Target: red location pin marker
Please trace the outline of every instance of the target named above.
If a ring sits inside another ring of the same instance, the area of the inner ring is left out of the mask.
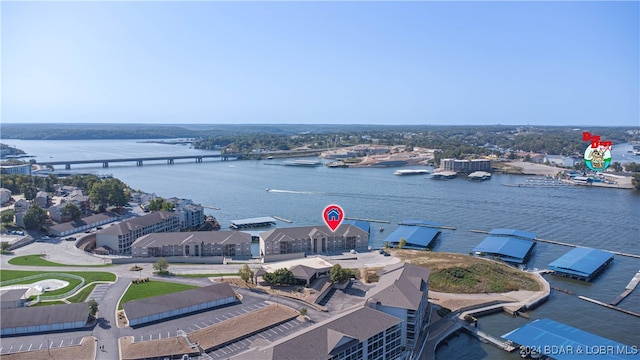
[[[337,205],[333,204],[326,207],[323,212],[323,218],[326,224],[331,230],[333,233],[337,229],[342,222],[344,218],[344,212],[342,208]]]

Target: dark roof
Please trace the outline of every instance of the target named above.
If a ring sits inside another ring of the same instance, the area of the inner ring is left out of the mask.
[[[440,226],[442,224],[428,221],[406,220],[392,233],[385,239],[386,242],[393,243],[398,243],[403,237],[407,242],[407,247],[409,248],[414,247],[422,249],[426,248],[440,233],[440,229],[422,226],[419,225]]]
[[[316,274],[317,270],[317,269],[302,265],[296,265],[289,269],[293,274],[294,278],[299,279],[309,280],[312,276]]]
[[[178,214],[165,211],[156,211],[145,215],[126,220],[122,222],[98,231],[98,235],[124,235],[135,229],[148,227],[161,222],[166,219],[173,217],[178,217]]]
[[[310,238],[317,235],[329,238],[334,237],[364,236],[368,237],[368,233],[365,232],[360,228],[356,226],[347,224],[341,224],[334,233],[326,226],[310,226],[298,227],[278,228],[260,233],[260,238],[267,242],[286,240],[288,241],[296,239]]]
[[[603,265],[613,257],[611,253],[601,250],[583,247],[579,247],[573,249],[548,265],[547,269],[588,277],[590,276]]]
[[[183,244],[193,242],[200,244],[204,242],[206,244],[212,243],[217,244],[238,244],[251,242],[251,234],[235,231],[207,231],[205,232],[189,232],[167,233],[153,233],[145,235],[137,239],[132,245],[132,247],[159,247],[169,245]]]
[[[123,303],[123,308],[126,314],[129,319],[134,319],[192,306],[208,302],[227,298],[235,296],[233,289],[226,283],[217,283],[207,286],[173,293],[164,295],[141,299]]]
[[[406,263],[392,265],[384,268],[384,272],[375,286],[367,294],[367,301],[378,303],[382,305],[412,310],[417,310],[420,306],[423,296],[423,289],[426,289],[430,271],[426,268]]]
[[[87,303],[75,303],[71,304],[44,306],[26,307],[7,309],[1,309],[0,314],[2,320],[0,324],[1,328],[9,328],[33,326],[47,324],[52,324],[83,321],[86,322],[89,314],[89,308]]]
[[[589,353],[583,353],[585,350],[602,348],[607,349],[610,345],[614,349],[627,349],[629,355],[619,355],[620,353],[612,351],[591,352],[591,355],[598,354],[597,358],[616,359],[637,359],[637,353],[632,352],[632,347],[570,326],[550,319],[537,319],[517,329],[501,336],[504,338],[513,341],[517,344],[527,346],[531,349],[541,349],[543,354],[549,355],[558,360],[569,359],[589,358]],[[565,351],[571,349],[574,351]]]
[[[342,350],[345,344],[361,342],[400,323],[400,319],[376,310],[363,306],[348,311],[324,322],[312,326],[276,342],[266,348],[242,354],[237,358],[246,359],[264,358],[273,359],[288,359],[325,360]]]
[[[60,224],[50,227],[50,231],[56,231],[61,233],[72,229],[94,224],[107,220],[110,221],[114,221],[117,219],[117,215],[113,213],[109,212],[105,212],[80,219],[70,222]]]
[[[10,289],[8,290],[3,290],[0,294],[0,298],[2,302],[9,301],[15,301],[19,300],[23,298],[26,292],[26,289]]]
[[[506,261],[521,263],[525,261],[525,258],[535,244],[533,240],[527,240],[519,238],[504,236],[487,236],[484,240],[473,249],[473,252],[484,253],[491,255],[496,255],[501,257]]]

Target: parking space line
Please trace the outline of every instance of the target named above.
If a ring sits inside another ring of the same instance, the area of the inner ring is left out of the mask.
[[[50,342],[49,345],[49,349],[51,349],[53,345],[53,342]]]
[[[22,349],[22,347],[25,345],[21,345],[19,349],[18,350],[19,353]]]
[[[261,334],[256,334],[265,340],[267,340],[266,337],[265,337]]]
[[[39,349],[38,350],[42,349],[43,343],[41,343]]]
[[[59,346],[60,347],[64,346],[63,345],[64,340],[61,340],[61,342]]]
[[[268,330],[272,332],[276,335],[279,334],[272,329],[270,329]]]
[[[193,326],[198,327],[196,328],[201,329],[201,327],[196,324],[193,324]]]
[[[33,344],[30,344],[29,349],[26,351],[31,351]]]
[[[225,355],[228,354],[222,349],[219,350]]]

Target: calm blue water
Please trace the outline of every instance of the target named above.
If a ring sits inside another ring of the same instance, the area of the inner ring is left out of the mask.
[[[105,170],[100,164],[73,167],[78,170],[112,174],[132,187],[164,197],[178,196],[221,209],[205,211],[217,218],[224,227],[233,219],[275,215],[294,221],[291,225],[282,223],[277,226],[293,226],[321,224],[321,212],[327,204],[336,203],[342,206],[348,217],[388,220],[383,234],[373,232],[372,246],[381,246],[386,235],[394,230],[398,222],[408,219],[425,219],[456,227],[456,231],[445,231],[435,247],[436,251],[467,253],[483,239],[484,235],[468,232],[473,229],[514,228],[536,232],[538,237],[598,248],[640,254],[640,193],[627,190],[578,187],[555,188],[522,188],[501,186],[525,181],[523,177],[496,174],[490,181],[472,182],[462,179],[436,181],[420,176],[394,176],[394,168],[356,169],[305,168],[266,165],[279,160],[221,162],[208,159],[199,164],[187,160],[173,165],[145,163],[142,168],[130,164],[113,164]],[[553,292],[549,301],[531,313],[532,319],[547,317],[629,345],[640,345],[640,319],[579,300],[576,296]],[[41,161],[144,156],[183,155],[214,152],[191,149],[187,146],[137,143],[130,140],[69,141],[22,141],[10,140],[4,142],[24,150]],[[547,276],[553,286],[606,302],[613,300],[640,268],[640,260],[617,256],[612,265],[592,284]],[[517,359],[517,354],[507,354],[489,345],[482,344],[463,334],[452,339],[438,353],[438,359]],[[480,318],[479,327],[490,334],[499,336],[524,324],[527,320],[500,314]],[[557,245],[538,243],[529,267],[542,268],[571,249]],[[623,301],[620,307],[640,312],[640,289]],[[614,161],[623,161],[627,148],[613,148]]]

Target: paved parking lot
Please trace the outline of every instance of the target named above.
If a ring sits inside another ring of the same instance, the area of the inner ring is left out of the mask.
[[[87,299],[86,301],[92,300],[92,299],[99,303],[101,302],[104,297],[104,296],[110,285],[111,284],[99,284],[97,285],[96,285],[93,291]]]
[[[302,322],[298,320],[294,319],[244,339],[207,353],[211,358],[218,359],[223,359],[248,350],[253,342],[259,339],[265,340],[269,342],[274,342],[306,327],[312,323],[306,322]]]
[[[73,337],[74,334],[65,333],[67,334],[56,334],[63,336],[60,338],[50,334],[37,336],[21,337],[3,337],[1,341],[0,350],[0,355],[5,355],[11,353],[31,351],[47,349],[51,349],[70,346],[79,344],[83,336]]]

